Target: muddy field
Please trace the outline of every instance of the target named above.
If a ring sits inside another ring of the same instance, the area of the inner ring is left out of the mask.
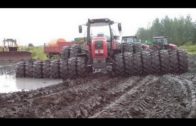
[[[171,75],[157,76],[151,75],[143,77],[135,76],[125,78],[121,77],[97,76],[90,76],[86,78],[71,80],[67,80],[60,84],[26,92],[5,93],[1,93],[0,98],[0,117],[19,118],[17,117],[28,118],[195,118],[196,116],[196,57],[190,56],[189,59],[189,72],[181,75]]]

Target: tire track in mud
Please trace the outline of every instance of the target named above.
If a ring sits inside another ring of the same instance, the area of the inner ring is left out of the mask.
[[[100,78],[94,79],[87,82],[88,83],[84,83],[74,86],[67,88],[69,89],[62,90],[44,95],[37,96],[35,97],[25,98],[26,104],[23,102],[19,100],[18,101],[13,103],[11,106],[15,106],[15,107],[23,105],[23,113],[26,113],[24,112],[25,106],[27,110],[27,108],[32,107],[36,108],[35,112],[37,109],[41,109],[41,113],[46,110],[42,110],[41,108],[45,108],[46,109],[51,107],[50,104],[52,104],[52,106],[62,106],[71,105],[73,101],[74,102],[77,104],[78,101],[82,100],[82,97],[87,97],[92,95],[98,91],[104,90],[102,86],[111,87],[117,83],[121,80],[120,78],[108,79],[108,77],[102,77]],[[1,105],[1,108],[6,107]],[[38,116],[42,115],[43,114],[38,114]],[[36,113],[32,111],[31,111],[31,113]],[[37,114],[32,115],[35,116],[37,116]],[[6,102],[4,102],[5,104],[3,105],[6,105]],[[20,109],[20,107],[16,109]],[[3,113],[2,111],[0,112]],[[4,114],[0,114],[2,115]]]
[[[126,106],[123,104],[122,103],[128,99],[126,98],[130,96],[129,95],[136,93],[138,89],[142,87],[143,85],[147,85],[157,80],[158,80],[158,78],[154,76],[149,75],[149,76],[146,77],[141,80],[138,84],[131,88],[122,95],[117,99],[116,99],[112,102],[103,108],[102,111],[96,113],[92,116],[89,118],[101,118],[105,117],[102,115],[107,114],[111,114],[107,111],[110,111],[110,109],[114,109],[114,111],[117,111],[118,109],[117,110],[115,106],[120,106],[118,105],[122,106],[120,108],[122,109]],[[116,114],[112,115],[114,114],[110,115],[109,117],[113,117],[114,119],[115,115]],[[120,116],[121,118],[123,117],[121,116]]]
[[[126,93],[129,89],[134,87],[135,85],[136,87],[137,82],[145,82],[144,80],[147,80],[145,81],[152,79],[149,77],[148,79],[140,80],[142,78],[138,77],[131,77],[133,78],[128,78],[125,82],[121,83],[120,83],[116,86],[110,89],[102,91],[98,94],[96,94],[88,98],[84,99],[80,102],[78,102],[78,104],[68,107],[70,108],[65,108],[65,110],[68,110],[63,114],[67,113],[65,117],[83,117],[85,118],[91,116],[100,111],[107,105],[109,104],[120,97],[122,94]],[[70,111],[72,114],[69,113]]]
[[[61,104],[61,107],[60,106],[59,110],[55,109],[51,110],[54,116],[57,117],[70,117],[75,116],[79,117],[81,112],[76,110],[77,111],[71,111],[71,108],[73,108],[73,106],[77,105],[82,101],[84,101],[84,103],[89,102],[85,101],[85,100],[97,94],[101,93],[105,90],[109,90],[112,86],[113,87],[119,83],[122,83],[124,80],[124,78],[114,78],[106,79],[104,82],[102,79],[98,78],[97,81],[93,80],[91,81],[93,82],[86,83],[83,87],[79,86],[74,88],[76,89],[71,88],[71,89],[63,93],[64,98],[59,98],[61,99],[57,102]],[[64,103],[66,102],[69,104],[66,104],[62,105],[62,103]],[[82,113],[85,113],[85,110],[82,110]],[[96,98],[94,98],[95,104],[96,102]],[[55,106],[58,107],[58,106],[59,105]],[[39,101],[41,100],[40,98]],[[58,95],[60,95],[59,93]],[[51,102],[51,99],[50,100]]]
[[[191,98],[190,100],[191,102],[190,101],[190,106],[191,110],[188,116],[186,117],[191,118],[192,118],[196,117],[196,90],[194,86],[192,81],[185,79],[187,78],[181,77],[182,75],[180,76],[175,77],[177,78],[173,78],[181,84],[181,86],[185,86],[187,91],[186,93],[187,93],[189,97],[186,99]]]

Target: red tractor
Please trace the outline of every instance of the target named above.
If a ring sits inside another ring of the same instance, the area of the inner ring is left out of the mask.
[[[87,33],[86,42],[82,48],[82,45],[78,45],[70,47],[65,48],[64,51],[65,52],[64,55],[66,55],[67,59],[69,59],[70,65],[73,65],[70,63],[74,63],[76,59],[78,64],[81,62],[81,64],[87,63],[85,65],[89,68],[95,72],[105,72],[108,70],[112,70],[112,63],[114,55],[120,52],[121,50],[120,48],[117,35],[114,34],[112,27],[115,23],[109,19],[89,19],[87,23],[84,25],[87,29]],[[122,24],[118,23],[118,31],[121,32],[121,25]],[[79,28],[79,33],[82,33],[82,25],[80,25]],[[79,65],[78,65],[78,67],[83,67]],[[70,74],[71,74],[75,72],[71,72]],[[105,33],[103,35],[102,31],[103,32]],[[81,73],[82,75],[82,70]]]
[[[188,61],[187,56],[185,51],[179,50],[167,51],[169,50],[161,50],[153,51],[141,50],[137,52],[133,52],[128,43],[121,43],[119,39],[120,34],[122,30],[121,23],[117,23],[107,18],[101,19],[88,19],[88,22],[84,25],[79,25],[79,32],[82,33],[82,27],[86,27],[87,35],[84,40],[84,44],[74,45],[64,48],[63,53],[63,59],[45,61],[41,62],[40,61],[26,62],[22,62],[18,63],[16,70],[16,76],[20,77],[51,78],[60,78],[64,79],[71,78],[84,77],[92,73],[112,73],[112,75],[125,76],[136,76],[152,74],[156,74],[179,73],[185,73],[188,69]],[[119,35],[115,34],[118,30]],[[115,32],[115,27],[117,29]],[[113,26],[117,25],[117,27]]]

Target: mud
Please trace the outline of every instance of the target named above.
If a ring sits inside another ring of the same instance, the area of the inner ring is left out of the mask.
[[[196,57],[190,56],[189,59],[189,72],[181,75],[174,75],[170,74],[162,76],[156,76],[152,75],[144,76],[122,77],[98,76],[93,75],[85,78],[80,78],[73,80],[67,80],[57,85],[53,85],[48,87],[38,89],[25,92],[25,91],[10,93],[0,93],[0,117],[17,118],[196,118]]]

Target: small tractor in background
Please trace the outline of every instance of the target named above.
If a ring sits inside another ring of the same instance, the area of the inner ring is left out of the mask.
[[[68,46],[63,49],[63,57],[65,58],[55,60],[39,61],[23,61],[18,63],[16,69],[16,77],[23,77],[46,78],[63,78],[61,79],[84,77],[94,73],[105,73],[110,74],[114,76],[137,76],[153,74],[160,75],[171,73],[178,74],[182,73],[187,72],[188,68],[188,64],[187,53],[184,51],[179,49],[173,50],[169,50],[165,49],[150,51],[142,49],[135,51],[132,45],[125,42],[121,43],[118,38],[122,31],[121,24],[113,21],[107,18],[100,19],[88,19],[87,23],[83,25],[79,25],[79,33],[82,33],[82,28],[85,27],[87,32],[85,41],[83,45],[76,45]],[[115,31],[116,26],[117,24],[117,30]],[[118,31],[119,35],[116,35]]]
[[[123,36],[122,39],[122,43],[125,44],[129,44],[128,47],[125,48],[130,48],[127,50],[133,50],[133,53],[139,52],[143,50],[148,50],[149,49],[149,45],[142,43],[141,42],[140,38],[139,40],[137,36]]]
[[[153,38],[153,45],[151,47],[152,50],[156,50],[167,49],[172,49],[170,50],[174,49],[177,49],[177,46],[168,42],[168,37],[164,36],[156,36],[154,37]]]
[[[4,39],[3,42],[3,46],[1,47],[0,56],[0,62],[17,62],[23,60],[30,60],[32,57],[30,52],[24,51],[19,51],[18,48],[17,41],[15,39],[7,38],[9,39]]]

